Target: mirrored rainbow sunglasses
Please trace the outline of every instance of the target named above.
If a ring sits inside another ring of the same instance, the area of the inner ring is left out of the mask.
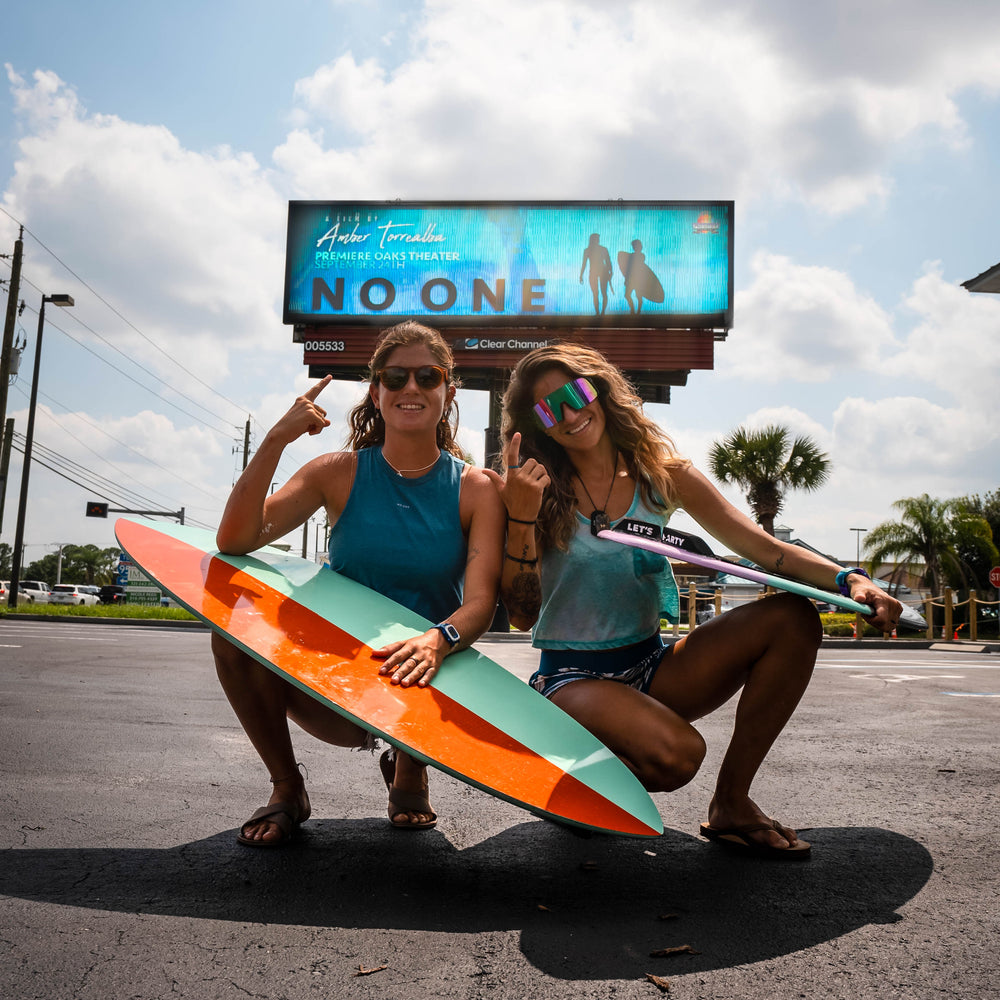
[[[591,381],[583,376],[568,382],[534,404],[533,411],[540,424],[545,428],[551,428],[562,420],[562,407],[565,403],[575,410],[580,410],[598,397],[597,390]]]

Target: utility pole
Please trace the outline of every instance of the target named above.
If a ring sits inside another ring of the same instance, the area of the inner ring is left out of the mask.
[[[14,329],[18,312],[18,301],[23,245],[23,225],[15,242],[9,283],[6,316],[0,353],[0,452],[2,456],[0,460],[0,529],[3,521],[10,449],[10,441],[13,435],[13,422],[6,420],[8,389],[11,372],[11,356],[13,345]]]
[[[248,463],[250,444],[251,418],[248,414],[248,416],[245,427],[242,467],[245,470]]]
[[[11,355],[13,344],[14,329],[17,317],[20,276],[23,250],[23,227],[21,227],[20,234],[14,245],[2,346],[0,350],[0,428],[5,425],[8,390],[8,384],[11,372]]]
[[[14,427],[14,418],[8,418],[5,425],[2,429],[2,442],[0,442],[0,529],[2,529],[5,504],[5,491],[8,474]]]

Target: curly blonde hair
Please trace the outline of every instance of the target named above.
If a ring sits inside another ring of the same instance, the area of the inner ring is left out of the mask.
[[[643,502],[652,509],[667,510],[676,498],[669,470],[690,464],[678,454],[672,441],[657,424],[644,414],[640,397],[624,375],[598,351],[577,344],[558,343],[531,351],[522,358],[515,369],[504,395],[501,437],[506,445],[516,431],[521,433],[520,458],[533,458],[545,467],[551,479],[538,518],[539,542],[542,548],[556,547],[565,551],[575,530],[576,497],[572,483],[574,468],[565,450],[545,433],[534,415],[534,387],[538,379],[552,369],[562,370],[569,381],[584,376],[594,384],[606,418],[607,430],[630,475],[637,481]]]
[[[385,330],[380,337],[369,365],[368,384],[374,384],[377,374],[386,364],[393,351],[399,347],[422,345],[428,348],[439,365],[446,370],[448,383],[457,390],[462,385],[454,369],[454,359],[451,349],[437,330],[412,320],[407,320]],[[385,425],[380,412],[373,401],[369,392],[351,411],[348,417],[349,431],[346,444],[352,450],[382,445],[385,439]],[[438,447],[464,460],[464,454],[454,438],[457,432],[459,415],[457,400],[453,397],[437,425],[436,440]]]

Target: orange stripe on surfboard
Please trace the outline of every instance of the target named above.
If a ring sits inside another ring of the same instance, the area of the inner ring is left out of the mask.
[[[324,699],[337,710],[464,779],[515,802],[553,814],[555,818],[643,837],[659,833],[573,776],[434,687],[401,689],[379,674],[371,648],[315,612],[227,562],[179,540],[160,535],[163,544],[145,566],[151,576],[170,579],[175,597],[275,670]],[[496,749],[484,754],[485,745]]]

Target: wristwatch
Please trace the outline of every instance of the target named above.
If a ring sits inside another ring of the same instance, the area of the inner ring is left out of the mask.
[[[868,573],[861,567],[846,568],[836,575],[836,585],[841,594],[846,597],[850,597],[850,589],[847,583],[847,577],[853,574],[857,574],[869,579],[871,579]]]
[[[440,630],[452,648],[460,642],[461,636],[455,626],[449,622],[443,622],[433,626],[437,629]]]

